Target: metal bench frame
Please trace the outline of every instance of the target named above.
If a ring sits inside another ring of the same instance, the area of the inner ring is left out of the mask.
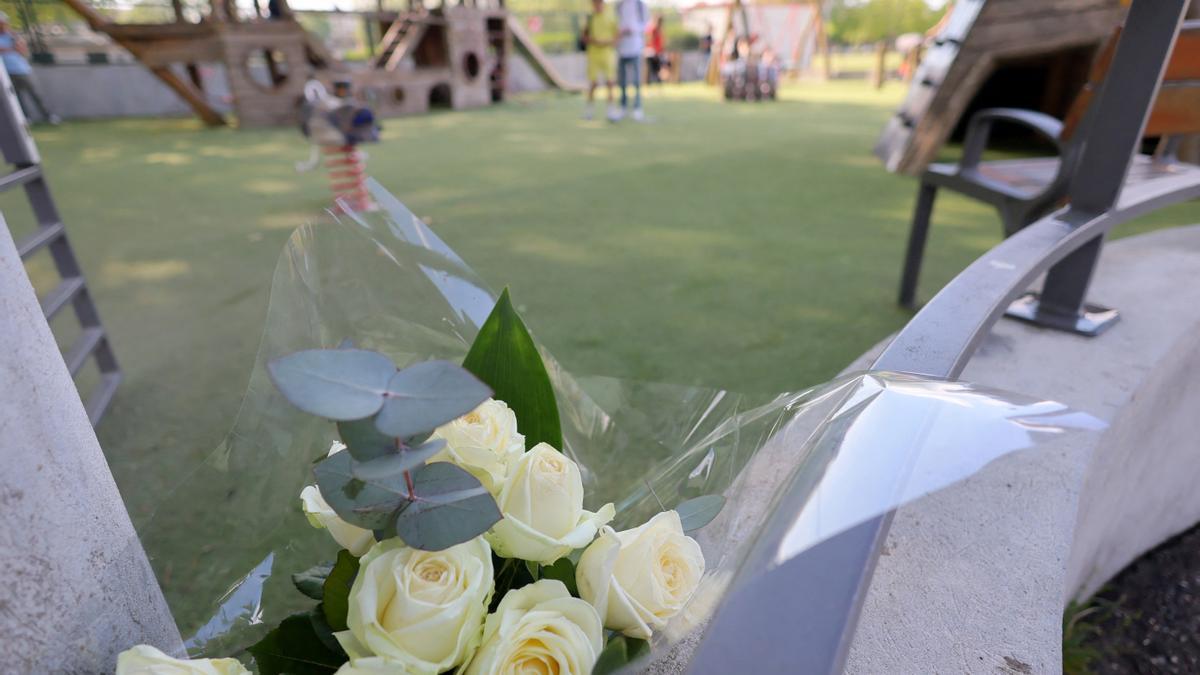
[[[1000,214],[1006,238],[1052,211],[1070,194],[1070,182],[1076,174],[1087,139],[1096,137],[1093,129],[1095,105],[1091,105],[1075,133],[1068,141],[1063,138],[1064,124],[1051,116],[1031,110],[996,108],[979,111],[969,121],[964,141],[962,157],[957,163],[932,164],[922,175],[913,216],[899,293],[899,303],[906,307],[914,307],[919,274],[937,190],[946,188],[992,205]],[[1058,297],[1040,298],[1035,294],[1028,294],[1013,303],[1007,312],[1008,316],[1086,335],[1097,335],[1119,318],[1115,310],[1072,302],[1063,307]],[[981,163],[982,156],[989,144],[992,131],[997,123],[1018,125],[1055,147],[1058,157]],[[1155,157],[1135,155],[1136,172],[1124,174],[1125,187],[1135,189],[1141,183],[1169,178],[1174,171],[1189,169],[1174,162],[1179,138],[1169,138]],[[1027,171],[1034,168],[1045,175],[1029,184],[1021,185],[989,175],[1009,165],[1025,165]],[[1185,22],[1183,26],[1194,30],[1199,22]]]

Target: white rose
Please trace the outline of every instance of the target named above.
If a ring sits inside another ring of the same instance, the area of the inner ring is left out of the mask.
[[[466,675],[489,675],[496,673],[546,672],[562,675],[589,675],[603,646],[603,630],[599,616],[591,605],[571,596],[561,581],[545,579],[506,594],[493,614],[487,617],[482,646],[468,667]]]
[[[119,654],[117,662],[116,675],[251,675],[249,671],[236,659],[232,658],[187,660],[172,658],[161,651],[149,645],[138,645]]]
[[[377,544],[364,556],[349,595],[348,630],[334,634],[352,660],[381,657],[392,664],[398,672],[430,675],[449,670],[466,662],[479,644],[483,623],[494,588],[491,551],[486,541],[479,537],[436,553],[409,548],[395,537]]]
[[[699,544],[684,534],[678,514],[674,510],[658,514],[640,527],[620,532],[606,526],[599,538],[585,550],[577,566],[576,577],[580,597],[594,605],[607,627],[634,638],[649,639],[653,630],[662,630],[670,618],[679,613],[695,593],[704,572],[705,563]]]
[[[525,449],[525,437],[517,431],[517,418],[505,402],[489,398],[472,412],[437,429],[430,438],[446,440],[447,446],[429,461],[445,461],[453,463],[468,471],[479,480],[485,488],[494,495],[498,493],[508,474],[510,467],[519,460]]]
[[[336,671],[335,675],[403,675],[405,671],[402,665],[396,663],[380,657],[366,657],[352,660],[344,664]]]
[[[575,550],[588,545],[602,526],[613,518],[616,511],[610,502],[594,513],[582,509],[584,492],[579,468],[573,461],[547,444],[540,443],[522,456],[514,466],[496,501],[504,517],[485,536],[499,556],[549,564]]]

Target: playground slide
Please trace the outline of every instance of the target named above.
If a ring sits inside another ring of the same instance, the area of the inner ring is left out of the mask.
[[[510,14],[507,19],[507,24],[513,39],[514,46],[526,59],[541,78],[549,87],[571,92],[582,91],[583,84],[568,82],[563,78],[549,61],[546,55],[540,48],[517,19]]]

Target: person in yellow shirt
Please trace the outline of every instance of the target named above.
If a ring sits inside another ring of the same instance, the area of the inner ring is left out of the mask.
[[[592,0],[593,12],[589,15],[584,31],[583,40],[586,46],[587,64],[587,73],[589,84],[584,115],[584,119],[592,119],[595,91],[602,77],[606,83],[608,110],[607,116],[610,121],[615,121],[620,117],[614,103],[614,88],[616,76],[616,61],[615,46],[618,30],[615,15],[605,7],[604,0]]]

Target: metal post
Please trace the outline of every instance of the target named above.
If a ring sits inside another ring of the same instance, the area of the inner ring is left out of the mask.
[[[1140,1],[1131,5],[1107,78],[1093,105],[1080,159],[1068,187],[1068,198],[1075,213],[1095,215],[1115,208],[1134,155],[1137,151],[1186,7],[1186,0]],[[1049,270],[1041,293],[1027,293],[1011,305],[1006,315],[1040,325],[1092,336],[1100,334],[1119,319],[1117,310],[1085,304],[1086,293],[1103,244],[1103,237],[1097,237]]]
[[[108,407],[122,378],[121,372],[96,308],[88,291],[81,268],[69,243],[66,230],[42,171],[40,156],[19,106],[7,74],[0,68],[0,149],[5,161],[16,166],[16,170],[0,179],[0,192],[20,185],[25,191],[38,224],[37,230],[18,243],[18,252],[23,260],[43,248],[49,249],[61,282],[41,299],[43,311],[48,321],[69,304],[73,307],[81,328],[81,334],[63,355],[69,371],[74,375],[85,365],[89,357],[94,357],[100,372],[100,381],[85,399],[86,408],[93,425],[97,423]]]
[[[921,183],[919,190],[909,237],[900,287],[899,304],[904,307],[911,308],[915,306],[915,294],[934,203],[937,187],[926,183]]]

